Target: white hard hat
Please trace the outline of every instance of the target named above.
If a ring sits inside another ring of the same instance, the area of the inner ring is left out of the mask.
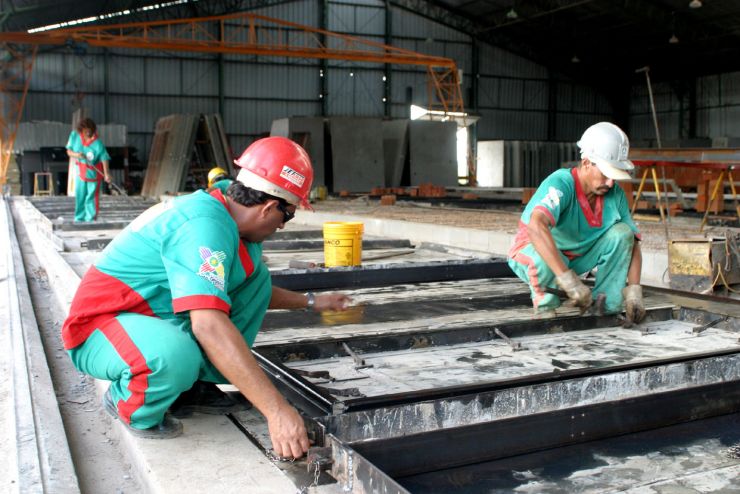
[[[600,122],[588,128],[577,143],[581,151],[581,157],[593,162],[606,177],[615,180],[626,180],[632,178],[628,172],[634,169],[634,164],[628,159],[629,149],[629,140],[626,134],[617,126],[608,122]]]

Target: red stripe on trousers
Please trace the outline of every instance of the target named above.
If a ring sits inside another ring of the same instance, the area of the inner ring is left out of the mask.
[[[143,355],[117,319],[112,319],[100,329],[124,361],[129,367],[132,377],[127,388],[131,394],[128,400],[119,400],[116,405],[121,419],[130,424],[132,415],[144,405],[145,393],[148,388],[148,377],[151,372]]]
[[[96,184],[95,193],[95,215],[93,219],[96,219],[99,213],[99,195],[101,186],[101,182],[99,180]]]
[[[535,296],[533,300],[533,306],[537,308],[545,294],[540,285],[537,274],[537,268],[532,258],[520,252],[513,257],[515,261],[527,266],[530,283],[530,285],[535,293]]]

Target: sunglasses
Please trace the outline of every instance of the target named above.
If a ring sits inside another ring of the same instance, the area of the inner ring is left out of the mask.
[[[283,202],[278,202],[277,205],[278,210],[282,212],[283,216],[283,223],[287,223],[295,217],[295,211],[291,212],[287,210],[287,205],[282,203]]]

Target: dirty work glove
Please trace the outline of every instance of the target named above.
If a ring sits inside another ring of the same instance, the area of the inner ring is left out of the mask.
[[[626,314],[625,321],[622,327],[629,328],[636,324],[640,323],[644,319],[646,312],[643,299],[642,288],[640,284],[631,284],[622,289],[622,293],[624,298],[625,310]]]
[[[592,305],[593,301],[591,291],[580,279],[573,270],[568,270],[556,277],[556,281],[559,286],[568,296],[570,305],[581,308],[582,312]]]

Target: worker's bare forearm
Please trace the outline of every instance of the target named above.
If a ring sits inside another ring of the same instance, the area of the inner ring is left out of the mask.
[[[553,272],[556,276],[561,274],[567,270],[567,267],[563,261],[550,231],[549,225],[549,221],[545,215],[539,211],[535,211],[532,216],[528,225],[527,229],[530,241],[535,249],[546,264]]]
[[[190,314],[194,335],[204,350],[208,358],[230,383],[237,387],[242,394],[262,413],[269,419],[280,413],[281,409],[289,406],[261,369],[242,336],[225,313],[217,310],[192,310]]]
[[[640,245],[640,241],[635,241],[632,252],[631,260],[628,272],[628,284],[639,284],[641,280],[642,258]]]
[[[269,306],[269,309],[301,309],[307,307],[307,296],[304,294],[273,286],[272,289],[272,294]]]

